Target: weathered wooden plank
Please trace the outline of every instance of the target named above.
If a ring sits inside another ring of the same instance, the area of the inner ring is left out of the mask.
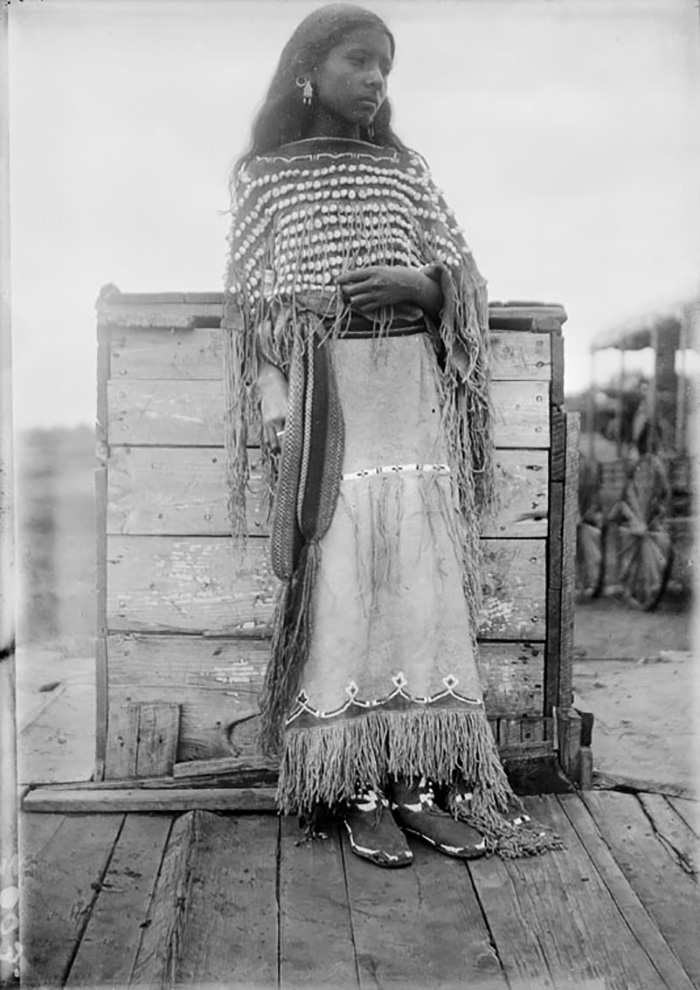
[[[544,639],[546,632],[546,548],[544,540],[487,540],[482,540],[483,556],[482,580],[483,602],[479,627],[479,636],[484,639],[514,639],[523,640]]]
[[[507,984],[491,942],[483,913],[463,866],[420,843],[411,841],[415,861],[409,869],[382,870],[356,857],[351,851],[345,834],[342,840],[361,988],[392,986],[423,987],[450,987],[465,986],[505,988]]]
[[[550,381],[552,368],[551,364],[552,336],[548,333],[537,333],[510,331],[492,331],[490,336],[491,350],[491,368],[492,380],[531,380]]]
[[[578,796],[567,795],[558,797],[559,803],[589,855],[597,871],[637,940],[644,948],[669,990],[692,990],[692,984],[684,970],[626,879],[608,847],[602,838],[590,813]]]
[[[531,713],[541,714],[543,707],[544,661],[544,644],[535,642],[491,643],[484,641],[479,646],[479,670],[486,708],[489,715],[523,715]]]
[[[572,783],[578,783],[580,779],[580,769],[581,737],[582,719],[580,714],[573,708],[558,709],[556,714],[559,746],[559,758],[563,771]]]
[[[25,862],[21,904],[21,926],[23,946],[23,986],[62,986],[66,978],[71,960],[86,928],[115,843],[123,824],[123,815],[93,814],[65,818],[40,857]]]
[[[687,802],[693,803],[699,799],[684,785],[671,782],[630,777],[625,775],[596,770],[594,776],[595,789],[610,790],[617,790],[636,793],[649,793],[660,794],[673,799],[683,799]]]
[[[188,329],[203,325],[214,325],[221,319],[221,304],[217,302],[187,302],[176,297],[181,294],[173,294],[171,299],[166,298],[167,294],[162,294],[158,297],[149,298],[146,294],[140,301],[107,300],[97,301],[98,325],[121,327],[158,327],[166,330]]]
[[[227,497],[225,455],[223,448],[126,447],[114,447],[110,463],[107,532],[112,534],[169,535],[229,535],[231,526],[227,510]],[[248,531],[250,535],[268,535],[269,494],[260,474],[261,450],[252,447],[249,451],[251,475],[247,497]]]
[[[170,815],[153,816],[132,814],[127,817],[99,891],[99,895],[68,976],[66,987],[91,986],[126,986],[135,960],[143,925],[146,921],[156,880],[172,825]]]
[[[154,894],[131,968],[129,986],[167,987],[175,985],[178,945],[184,923],[192,863],[195,853],[200,812],[191,812],[178,818],[173,825],[162,860]]]
[[[222,375],[222,332],[217,328],[167,329],[151,327],[145,328],[128,326],[110,328],[109,333],[111,352],[111,376],[116,379],[220,379]]]
[[[187,329],[131,326],[108,327],[112,379],[218,379],[222,377],[222,336],[219,328],[197,328]],[[551,335],[547,333],[534,334],[529,332],[496,331],[491,334],[491,371],[493,380],[549,380],[551,376]]]
[[[512,538],[527,537],[543,537],[547,536],[548,494],[548,453],[544,450],[496,449],[495,464],[499,505],[493,520],[487,520],[482,529],[482,536],[487,537]]]
[[[235,557],[232,542],[226,538],[110,537],[108,543],[108,626],[113,631],[172,631],[238,635],[261,635],[268,631],[278,586],[270,564],[267,540],[250,540],[244,561]]]
[[[261,814],[277,812],[274,788],[203,788],[171,787],[158,790],[149,788],[95,789],[80,788],[73,791],[59,788],[41,787],[29,792],[24,799],[23,808],[28,812],[41,812],[53,814],[74,814],[91,813],[98,816],[105,814],[113,815],[128,812],[162,812],[169,813],[189,811],[195,809]]]
[[[271,817],[234,818],[196,813],[194,845],[187,873],[183,922],[179,928],[175,954],[174,983],[194,987],[224,986],[243,990],[252,986],[271,989],[278,986],[278,926],[276,892],[279,833],[279,819]]]
[[[328,831],[328,838],[321,841],[304,841],[296,819],[286,817],[281,820],[279,879],[280,944],[279,949],[280,987],[286,990],[303,987],[318,987],[320,980],[330,990],[356,990],[359,986],[353,942],[353,935],[338,826],[333,824]]]
[[[641,793],[638,797],[658,836],[667,846],[685,872],[692,876],[697,876],[700,859],[700,841],[688,824],[676,811],[670,802],[662,795]]]
[[[686,823],[692,830],[696,836],[700,837],[700,803],[686,796],[668,796],[669,802],[676,812]]]
[[[562,529],[562,569],[560,625],[561,623],[557,706],[566,707],[573,704],[573,659],[575,610],[574,605],[575,577],[576,533],[578,517],[579,454],[580,422],[579,414],[569,412],[566,419],[566,454],[564,488],[564,509]]]
[[[175,762],[177,751],[180,714],[180,704],[159,702],[142,702],[138,703],[139,719],[136,777],[164,775],[171,773]]]
[[[623,874],[690,977],[696,985],[700,982],[700,942],[697,937],[697,919],[700,915],[700,895],[697,884],[679,864],[675,856],[657,836],[638,799],[634,795],[589,791],[583,793],[582,797]]]
[[[161,776],[171,773],[177,755],[180,714],[180,705],[176,702],[167,702],[158,697],[152,700],[139,695],[139,701],[120,703],[121,699],[110,692],[110,704],[105,762],[105,775],[107,779]]]
[[[173,778],[182,782],[189,781],[205,776],[215,775],[219,776],[228,775],[238,776],[243,773],[250,772],[260,772],[278,769],[278,761],[262,757],[254,760],[243,759],[239,757],[227,757],[218,759],[202,760],[193,760],[176,764],[173,769]]]
[[[257,751],[256,728],[250,721],[259,711],[258,699],[269,656],[269,641],[133,634],[126,636],[113,635],[109,640],[111,681],[110,686],[110,703],[115,710],[131,701],[168,701],[181,705],[178,760],[252,756]],[[112,726],[111,732],[118,732],[118,726]]]
[[[550,411],[550,481],[563,481],[565,476],[565,436],[566,432],[565,413],[562,406],[552,405]]]
[[[226,502],[225,459],[223,449],[199,447],[118,447],[113,448],[109,471],[109,502],[106,531],[112,534],[159,535],[227,535],[230,531]],[[501,538],[542,537],[547,535],[548,461],[546,450],[497,450],[496,463],[500,504],[494,519],[487,522],[482,535]],[[252,473],[247,501],[248,531],[250,535],[266,535],[269,531],[269,495],[259,472],[260,450],[252,447],[249,451]]]
[[[106,743],[104,775],[106,780],[136,778],[139,715],[137,706],[133,704],[122,704],[114,697],[110,685],[109,694],[109,706]]]
[[[266,540],[251,540],[239,573],[230,540],[213,537],[185,538],[109,536],[108,625],[112,631],[193,632],[217,635],[265,635],[269,630],[278,584],[271,571]],[[479,634],[485,639],[545,639],[545,540],[488,540],[484,540],[484,605]]]
[[[474,861],[470,868],[497,947],[512,985],[535,988],[552,986],[556,988],[598,986],[619,990],[635,987],[661,990],[665,985],[643,946],[632,932],[578,837],[554,796],[543,798],[525,798],[525,805],[534,817],[556,829],[564,841],[566,848],[538,857],[505,862],[495,859]],[[505,899],[497,888],[502,885],[506,887]],[[573,795],[564,797],[563,801],[579,799]],[[503,915],[504,902],[512,906]]]
[[[145,381],[122,379],[108,382],[110,445],[199,446],[221,446],[223,442],[223,418],[224,402],[221,382],[210,380],[179,380]],[[495,382],[492,389],[494,409],[494,439],[497,447],[520,448],[545,448],[549,446],[549,383],[539,381]]]

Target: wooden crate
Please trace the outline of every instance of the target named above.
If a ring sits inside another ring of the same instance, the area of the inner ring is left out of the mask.
[[[268,656],[270,624],[278,584],[269,564],[266,514],[253,472],[248,512],[250,538],[245,560],[236,559],[228,532],[224,470],[220,294],[125,295],[110,286],[98,300],[98,430],[102,466],[98,472],[98,771],[109,780],[171,773],[174,764],[236,757],[245,766],[256,762],[257,699]],[[576,777],[578,762],[576,715],[571,710],[572,562],[576,499],[576,421],[563,413],[562,307],[545,305],[491,304],[491,319],[498,472],[503,492],[500,513],[482,535],[485,553],[484,600],[479,631],[481,668],[488,712],[504,759],[547,756],[566,749],[554,727],[575,740],[566,767]]]

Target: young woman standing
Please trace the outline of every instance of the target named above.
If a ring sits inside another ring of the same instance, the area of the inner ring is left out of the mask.
[[[378,15],[354,6],[334,3],[309,14],[286,45],[264,103],[254,122],[251,147],[234,170],[230,250],[225,317],[231,504],[238,535],[244,533],[247,423],[258,401],[275,489],[272,547],[273,568],[283,582],[262,704],[264,745],[280,753],[279,803],[282,811],[312,818],[322,808],[342,815],[354,852],[382,866],[408,866],[412,857],[403,832],[415,833],[448,855],[468,859],[496,849],[506,856],[543,851],[557,841],[529,820],[508,785],[486,718],[475,660],[479,587],[479,523],[494,504],[488,354],[488,319],[485,286],[453,215],[432,183],[426,163],[393,134],[387,85],[395,53],[394,38]]]

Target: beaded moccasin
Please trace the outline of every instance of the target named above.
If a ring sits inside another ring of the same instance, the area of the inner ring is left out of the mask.
[[[383,795],[372,790],[359,792],[350,804],[344,816],[344,824],[348,832],[351,849],[358,856],[385,868],[397,868],[410,865],[413,855],[406,842],[405,837],[397,826],[389,809],[389,802]]]

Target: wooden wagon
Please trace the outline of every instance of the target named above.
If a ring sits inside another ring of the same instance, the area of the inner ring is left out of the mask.
[[[627,601],[648,611],[657,606],[670,579],[689,589],[691,582],[693,529],[691,429],[696,403],[688,375],[688,353],[700,343],[700,303],[696,300],[664,313],[635,318],[598,335],[591,344],[591,372],[587,432],[581,464],[580,511],[577,539],[577,583],[582,593],[595,598],[608,585],[620,587]],[[595,442],[596,373],[596,355],[614,349],[619,355],[618,384],[607,389],[615,392],[615,460],[598,461]],[[628,353],[647,349],[652,351],[654,370],[645,392],[639,395],[634,417],[624,410],[627,398],[625,358]]]
[[[270,625],[277,585],[268,560],[268,522],[253,471],[248,514],[250,538],[245,560],[235,560],[227,516],[222,415],[221,294],[125,294],[107,286],[98,298],[98,425],[101,466],[97,473],[98,531],[97,758],[95,779],[113,794],[121,787],[126,808],[237,808],[248,802],[258,809],[271,800],[274,770],[257,750],[258,695],[268,657]],[[563,410],[563,308],[555,305],[509,303],[490,305],[498,470],[503,497],[499,515],[482,535],[485,554],[479,657],[488,713],[506,768],[535,791],[560,765],[569,781],[586,782],[590,774],[590,729],[572,707],[573,571],[577,489],[578,419]]]

